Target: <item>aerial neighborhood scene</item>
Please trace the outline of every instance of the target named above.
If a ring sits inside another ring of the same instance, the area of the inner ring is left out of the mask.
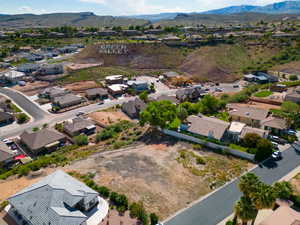
[[[300,1],[253,0],[219,1],[199,0],[173,1],[149,0],[57,0],[47,1],[29,0],[23,1],[11,0],[0,3],[0,225],[300,225]]]

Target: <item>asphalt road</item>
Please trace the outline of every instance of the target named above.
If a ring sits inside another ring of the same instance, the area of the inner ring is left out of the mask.
[[[180,213],[166,222],[165,225],[216,225],[227,217],[232,214],[233,204],[240,198],[241,194],[237,187],[239,181],[237,180],[220,189],[209,196],[200,202]],[[262,168],[258,167],[251,171],[261,178],[261,180],[269,184],[271,184],[279,180],[294,169],[300,165],[300,154],[291,147],[287,150],[283,152],[283,159],[279,161],[275,162],[271,159],[265,162]]]
[[[48,113],[41,109],[39,106],[32,102],[27,98],[23,95],[18,92],[13,91],[7,88],[0,88],[0,93],[5,95],[12,99],[15,103],[16,103],[24,110],[36,120],[41,120],[48,116]]]

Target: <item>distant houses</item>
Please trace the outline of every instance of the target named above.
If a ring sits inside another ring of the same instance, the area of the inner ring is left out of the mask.
[[[278,77],[262,72],[257,72],[253,74],[250,74],[244,75],[244,80],[250,82],[255,82],[260,84],[271,83],[278,82]]]
[[[85,91],[85,96],[90,100],[94,100],[98,99],[103,100],[108,98],[108,91],[106,89],[102,88],[92,88],[94,89],[89,89]]]
[[[12,71],[8,71],[1,74],[1,79],[7,82],[13,83],[17,83],[22,80],[26,77],[26,74],[23,72],[16,71],[14,70],[10,70]]]

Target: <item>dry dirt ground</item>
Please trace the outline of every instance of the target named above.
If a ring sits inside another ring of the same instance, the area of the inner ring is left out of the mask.
[[[210,185],[215,184],[217,187],[226,182],[239,175],[251,166],[248,162],[230,157],[221,155],[207,151],[194,151],[191,145],[184,143],[179,143],[164,142],[156,144],[141,145],[115,152],[108,152],[104,154],[97,154],[87,159],[75,162],[65,169],[83,173],[91,172],[96,174],[94,180],[100,185],[106,186],[115,191],[126,194],[131,201],[143,201],[148,211],[157,213],[161,218],[165,218],[195,200],[211,191]],[[194,152],[197,155],[203,157],[206,163],[205,165],[197,165],[192,163],[192,159],[187,159],[186,164],[179,161],[180,151],[183,149]]]
[[[100,185],[107,186],[112,190],[117,192],[126,194],[131,201],[143,201],[148,212],[155,212],[163,219],[181,209],[202,196],[212,191],[212,185],[216,188],[228,181],[241,174],[253,165],[245,161],[228,156],[222,155],[205,150],[193,150],[193,146],[187,143],[164,140],[157,140],[156,143],[143,144],[132,147],[111,152],[98,153],[93,155],[86,159],[74,162],[70,165],[58,169],[62,169],[67,172],[71,171],[75,171],[83,174],[88,173],[95,173],[95,181]],[[0,201],[6,199],[11,195],[36,182],[43,177],[54,171],[54,168],[43,169],[41,174],[19,178],[13,177],[5,181],[0,181]],[[195,163],[194,156],[200,157],[205,161],[205,165]],[[180,153],[184,150],[189,154],[184,156]],[[124,216],[116,219],[123,220]]]
[[[104,111],[100,111],[98,112],[94,112],[89,114],[88,117],[89,117],[97,123],[105,125],[110,125],[114,123],[121,122],[119,121],[126,120],[131,121],[131,120],[127,115],[122,112],[118,111],[110,111],[108,112]]]
[[[17,85],[12,87],[14,89],[23,93],[28,96],[32,96],[37,94],[44,89],[50,86],[50,84],[49,82],[41,81],[36,81],[34,82],[25,84],[27,85],[25,86],[21,86]]]
[[[80,93],[85,91],[85,90],[99,87],[99,85],[94,81],[83,81],[81,82],[77,82],[65,85],[64,84],[64,88],[65,88],[73,92]]]

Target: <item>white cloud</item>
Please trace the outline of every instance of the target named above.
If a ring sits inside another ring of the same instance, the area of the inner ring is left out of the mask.
[[[79,0],[82,2],[86,2],[97,3],[109,8],[113,11],[116,11],[117,14],[125,15],[132,14],[151,14],[155,13],[172,12],[184,12],[189,11],[188,9],[176,6],[177,7],[170,7],[169,5],[159,4],[154,4],[149,1],[151,0]]]
[[[26,14],[28,13],[33,14],[43,14],[48,12],[44,9],[34,9],[28,6],[23,6],[18,9],[19,13]]]

